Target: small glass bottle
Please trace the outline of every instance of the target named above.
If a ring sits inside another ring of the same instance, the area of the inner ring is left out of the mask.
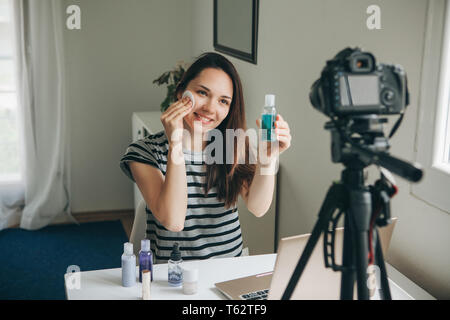
[[[172,286],[177,287],[182,285],[183,278],[182,267],[182,263],[181,254],[179,250],[179,245],[180,244],[176,243],[173,246],[173,251],[172,249],[171,257],[168,262],[168,282],[170,286]]]
[[[275,122],[277,114],[275,106],[275,95],[271,94],[267,94],[265,97],[265,106],[264,106],[261,118],[262,141],[277,141],[276,135],[274,131],[275,127]]]
[[[141,240],[141,249],[139,253],[139,282],[142,282],[142,271],[147,270],[151,271],[151,281],[153,281],[153,268],[152,253],[150,247],[150,240],[146,239],[142,239],[144,240]]]
[[[124,244],[124,252],[121,259],[122,275],[122,285],[125,287],[133,287],[136,283],[136,257],[133,253],[133,244],[128,242]]]

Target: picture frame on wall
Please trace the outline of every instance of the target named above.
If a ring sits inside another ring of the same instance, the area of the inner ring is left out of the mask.
[[[215,50],[257,65],[257,51],[258,29],[259,0],[214,0],[214,31],[213,42]]]

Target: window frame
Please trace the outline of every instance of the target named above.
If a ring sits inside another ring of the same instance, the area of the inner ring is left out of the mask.
[[[13,94],[16,100],[15,107],[13,111],[16,116],[16,127],[18,131],[19,139],[19,147],[18,154],[19,158],[23,158],[23,142],[22,137],[20,131],[20,127],[18,118],[19,112],[18,96],[17,77],[17,52],[13,42],[10,44],[13,46],[11,55],[0,55],[0,60],[7,61],[12,63],[14,73],[12,87],[5,89],[0,88],[0,94]],[[0,176],[0,186],[1,192],[5,193],[5,189],[23,185],[24,181],[24,170],[23,163],[19,163],[20,168],[19,173],[12,173],[14,174]],[[13,11],[12,7],[13,5],[12,0],[7,0],[10,17],[11,19],[12,27],[14,30]],[[21,159],[20,162],[24,159]]]
[[[411,193],[418,198],[450,214],[450,164],[437,159],[444,154],[445,138],[443,131],[448,123],[450,103],[450,0],[430,0],[428,4],[427,21],[425,36],[425,45],[422,65],[421,86],[415,143],[415,160],[422,165],[425,172],[423,180],[419,183],[411,185]]]

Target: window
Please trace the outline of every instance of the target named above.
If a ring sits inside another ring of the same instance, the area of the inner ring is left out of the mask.
[[[421,88],[419,106],[418,130],[416,137],[416,160],[425,167],[424,181],[412,186],[412,193],[421,199],[445,211],[450,212],[450,82],[450,1],[433,0],[429,2],[426,33],[425,38],[425,46],[422,69]]]
[[[444,25],[442,45],[442,53],[440,70],[439,87],[435,121],[435,132],[434,136],[435,140],[435,152],[433,162],[434,166],[449,174],[450,174],[450,155],[449,151],[450,139],[450,126],[449,116],[450,100],[450,2],[447,1],[444,20]]]
[[[22,176],[21,171],[18,122],[18,109],[15,78],[15,67],[13,37],[12,3],[11,0],[0,0],[0,184],[20,181]]]

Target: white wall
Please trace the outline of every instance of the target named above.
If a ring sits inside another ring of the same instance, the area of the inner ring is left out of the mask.
[[[363,0],[301,0],[261,0],[259,17],[258,64],[254,65],[231,57],[243,80],[248,122],[249,127],[256,127],[254,121],[259,115],[266,93],[276,93],[279,113],[289,121],[293,137],[291,149],[281,156],[282,171],[280,181],[280,237],[310,232],[316,220],[319,208],[332,181],[339,178],[342,166],[331,163],[330,146],[330,134],[322,128],[327,119],[310,105],[308,96],[311,84],[318,77],[326,61],[344,47],[357,45],[373,53],[380,62],[402,63],[408,74],[411,102],[399,131],[391,140],[392,154],[409,161],[414,161],[414,140],[416,124],[426,17],[427,1],[419,0],[371,1]],[[450,215],[436,209],[411,195],[409,183],[397,178],[401,193],[393,199],[392,208],[393,214],[399,218],[387,259],[391,264],[437,298],[450,298],[450,257],[447,252],[450,241]],[[213,51],[212,37],[213,33],[212,1],[193,0],[193,53],[198,54],[205,51]],[[369,31],[366,26],[366,8],[373,3],[381,7],[382,30]],[[391,126],[395,119],[390,119]]]
[[[133,208],[132,184],[119,169],[119,161],[131,139],[131,113],[137,111],[159,110],[159,106],[165,96],[165,88],[160,88],[151,82],[164,72],[175,66],[178,60],[191,60],[191,8],[188,1],[170,0],[65,0],[66,5],[77,4],[81,7],[81,30],[65,30],[68,95],[67,100],[69,111],[71,154],[71,191],[73,212],[83,212]]]
[[[325,61],[347,45],[358,45],[375,54],[379,61],[401,63],[408,72],[411,103],[401,127],[392,141],[392,154],[411,161],[414,156],[414,143],[426,16],[427,0],[392,0],[388,1],[364,0],[260,0],[258,51],[258,64],[254,65],[231,57],[243,80],[249,127],[256,127],[254,120],[259,116],[266,93],[276,93],[279,112],[289,121],[293,137],[292,148],[281,156],[282,169],[280,180],[280,237],[310,232],[316,220],[318,209],[332,180],[338,179],[342,166],[330,163],[330,134],[322,128],[327,119],[310,105],[308,96],[311,83],[318,78]],[[207,0],[77,0],[65,0],[67,4],[79,3],[82,10],[82,31],[65,31],[68,80],[68,101],[71,128],[72,208],[74,212],[133,208],[132,185],[119,170],[118,162],[131,138],[131,113],[135,111],[157,110],[166,92],[152,84],[153,80],[181,59],[190,60],[204,51],[213,51],[213,1]],[[450,241],[450,216],[411,196],[408,183],[399,179],[400,194],[393,200],[392,211],[399,218],[387,260],[403,273],[437,298],[450,298],[450,257],[447,252]],[[366,9],[370,4],[378,4],[382,11],[382,30],[370,31],[365,27]]]

